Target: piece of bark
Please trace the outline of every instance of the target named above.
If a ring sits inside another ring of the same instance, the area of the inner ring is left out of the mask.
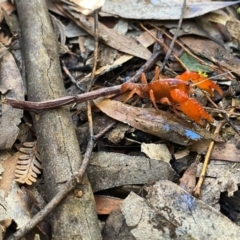
[[[28,99],[31,101],[42,101],[61,97],[65,95],[58,55],[57,44],[48,13],[45,1],[38,0],[34,1],[22,1],[18,0],[16,3],[21,29],[22,38],[21,46],[26,65],[26,73],[28,93]],[[81,163],[81,156],[68,108],[62,107],[57,109],[47,110],[38,115],[33,115],[34,125],[38,141],[39,148],[43,164],[43,171],[46,184],[45,193],[48,201],[52,199],[65,183],[78,169]],[[72,193],[56,208],[51,217],[51,221],[53,230],[53,235],[52,239],[101,239],[100,231],[97,218],[94,199],[90,185],[86,175],[83,179],[79,188],[83,193],[82,198],[76,198]]]
[[[174,173],[170,165],[163,161],[150,159],[145,157],[129,156],[124,154],[116,153],[99,152],[93,154],[89,165],[87,170],[92,187],[94,192],[115,187],[120,186],[127,184],[144,184],[149,183],[163,179],[173,179]]]

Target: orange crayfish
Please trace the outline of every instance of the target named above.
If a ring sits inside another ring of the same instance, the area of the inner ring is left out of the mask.
[[[201,81],[198,86],[210,93],[213,96],[213,89],[217,91],[222,96],[222,91],[219,86],[214,83],[208,79],[204,78],[203,80],[204,76],[197,75],[193,80],[189,73],[193,72],[186,72],[182,80],[182,74],[176,78],[157,80],[159,75],[158,69],[156,69],[154,78],[152,82],[148,83],[147,82],[145,74],[142,74],[141,78],[142,84],[128,83],[122,84],[121,88],[121,92],[131,91],[125,101],[126,103],[135,93],[143,98],[150,98],[156,110],[159,110],[156,103],[158,102],[164,104],[172,105],[174,112],[176,109],[181,111],[192,120],[202,126],[204,125],[202,119],[204,119],[209,122],[213,122],[213,118],[205,111],[203,107],[196,99],[189,97],[192,92],[192,88],[191,84],[189,80],[192,80],[197,86],[197,80]],[[187,75],[191,77],[187,79]],[[206,84],[204,84],[204,80],[206,80]]]

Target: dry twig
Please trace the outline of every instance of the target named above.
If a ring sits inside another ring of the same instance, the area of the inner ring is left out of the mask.
[[[150,37],[153,37],[165,50],[169,51],[169,47],[163,42],[161,41],[157,38],[145,27],[144,26],[141,22],[140,25],[140,26],[152,36]],[[178,61],[182,67],[186,70],[188,70],[186,66],[180,59],[180,58],[173,53],[170,52],[170,54],[172,54],[177,61],[178,59]]]
[[[207,152],[205,156],[204,161],[201,172],[199,178],[199,179],[196,186],[194,190],[194,196],[199,197],[201,193],[201,187],[203,183],[204,179],[206,175],[208,163],[209,163],[212,151],[214,147],[214,141],[211,141],[208,148]],[[216,128],[214,134],[218,134],[220,131],[224,123],[225,122],[219,122],[219,123]],[[228,117],[233,113],[234,109],[235,108],[232,108],[229,112]],[[233,106],[236,104],[233,102],[232,106],[233,104]]]
[[[77,95],[75,96],[68,96],[55,99],[46,101],[38,102],[23,101],[21,100],[10,98],[5,99],[3,102],[4,103],[11,105],[12,107],[27,110],[29,111],[38,113],[42,111],[42,110],[54,108],[70,104],[76,102],[78,103],[83,102],[89,100],[95,99],[99,97],[107,96],[112,94],[116,94],[120,93],[120,91],[121,85],[117,86],[105,88],[104,88],[94,91]],[[152,55],[150,59],[136,72],[134,76],[130,78],[129,82],[137,82],[143,72],[144,72],[151,68],[155,63],[157,61],[161,51],[157,51],[152,53]]]
[[[166,54],[162,65],[160,69],[160,71],[161,73],[164,68],[173,49],[175,43],[177,39],[179,30],[180,30],[184,16],[184,14],[186,6],[186,0],[183,0],[183,4],[180,18],[179,20],[177,29],[175,34],[170,45],[168,50]]]

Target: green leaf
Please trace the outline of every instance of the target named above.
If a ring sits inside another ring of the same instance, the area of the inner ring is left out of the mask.
[[[184,52],[181,56],[180,58],[181,60],[186,66],[190,71],[198,72],[200,71],[208,73],[213,71],[212,70],[210,67],[209,67],[205,65],[200,64],[197,59],[194,58],[190,55]],[[201,59],[205,62],[211,64],[211,62]]]

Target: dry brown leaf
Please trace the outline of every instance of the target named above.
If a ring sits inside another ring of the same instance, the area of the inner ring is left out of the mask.
[[[196,181],[197,167],[198,162],[193,162],[185,172],[182,177],[181,179],[180,177],[180,182],[179,186],[190,194],[192,194],[193,191],[196,185]]]
[[[195,198],[172,182],[165,180],[158,181],[154,186],[147,187],[146,189],[148,193],[147,200],[149,210],[154,212],[154,214],[145,214],[145,220],[143,215],[148,211],[142,209],[143,203],[140,204],[138,210],[140,212],[138,221],[131,231],[132,233],[136,232],[137,228],[144,230],[144,233],[147,232],[147,228],[143,228],[147,225],[151,224],[149,229],[151,233],[156,231],[158,238],[154,238],[156,239],[160,239],[161,234],[163,239],[173,239],[172,236],[176,239],[205,239],[207,235],[207,239],[238,239],[240,232],[239,226],[238,226],[219,212],[202,201]],[[136,198],[136,196],[132,193],[125,199],[121,208],[129,227],[129,222],[135,214],[133,204]],[[167,235],[171,231],[167,231],[165,227],[167,223],[172,223],[171,234],[171,238]],[[151,235],[150,234],[149,238],[143,237],[140,239],[154,239]],[[139,201],[145,202],[141,197]],[[157,228],[153,226],[164,226]],[[161,216],[164,219],[161,221]]]
[[[41,173],[42,166],[40,157],[37,151],[36,142],[26,142],[22,145],[25,146],[19,149],[19,150],[22,154],[23,155],[19,156],[18,161],[15,172],[15,181],[22,183],[25,183],[31,186],[33,182],[36,182],[37,174]]]
[[[109,214],[113,211],[120,211],[120,206],[123,202],[123,199],[116,198],[108,196],[106,196],[94,195],[95,199],[97,212],[99,214]]]
[[[14,155],[7,157],[9,158],[4,159],[2,163],[2,168],[3,166],[4,171],[2,175],[2,178],[0,182],[0,190],[2,190],[4,191],[4,195],[7,196],[11,190],[14,179],[14,175],[15,169],[19,156],[21,155],[20,152],[16,152]]]
[[[196,54],[206,58],[210,60],[211,61],[216,61],[216,63],[223,67],[228,69],[228,70],[232,71],[237,75],[239,76],[240,74],[238,70],[240,65],[240,60],[236,57],[231,54],[224,48],[220,46],[216,43],[210,40],[206,39],[197,39],[187,36],[179,38],[181,41]]]
[[[240,40],[240,32],[239,34],[240,26],[240,21],[236,20],[230,20],[226,22],[226,26],[227,30],[230,34],[233,37],[239,40]]]
[[[144,59],[148,60],[151,56],[151,52],[145,47],[141,44],[138,43],[136,39],[124,35],[119,33],[116,29],[111,29],[99,22],[98,24],[99,32],[99,38],[102,42],[111,47],[119,51]],[[65,10],[71,19],[79,26],[91,35],[94,36],[94,18],[92,17],[87,17],[75,11],[71,11],[71,9],[70,8]]]
[[[70,0],[69,2],[70,4],[73,3],[75,4],[75,8],[74,9],[84,14],[85,15],[87,15],[91,13],[95,10],[102,7],[105,1],[106,0]]]
[[[12,4],[8,2],[10,1],[5,0],[7,1],[1,1],[0,6],[0,8],[5,10],[5,12],[9,15],[15,10],[15,6]],[[4,18],[4,16],[3,11],[0,11],[0,21],[1,23]]]
[[[24,100],[24,89],[21,75],[18,67],[14,58],[7,48],[0,43],[0,52],[1,58],[0,73],[1,77],[0,82],[0,100],[9,97]],[[0,127],[1,131],[0,144],[0,149],[10,149],[16,140],[18,135],[19,131],[18,125],[20,124],[22,115],[24,114],[22,110],[12,108],[11,106],[6,104],[2,104],[2,107],[0,104]]]
[[[180,18],[182,9],[183,1],[175,0],[152,0],[148,1],[144,0],[130,0],[132,1],[124,0],[106,0],[106,1],[101,10],[100,13],[103,16],[116,16],[124,18],[137,19],[145,19],[168,20],[177,20]],[[184,15],[184,19],[196,17],[201,16],[207,13],[233,5],[239,3],[239,1],[187,1],[187,4]]]
[[[230,143],[216,143],[212,153],[211,155],[211,159],[214,160],[226,161],[235,162],[240,162],[239,155],[240,155],[240,151],[236,144]],[[208,146],[210,141],[206,141],[201,143],[193,144],[190,149],[192,151],[198,152],[197,153],[205,155],[207,151]]]
[[[161,111],[156,111],[155,109],[145,108],[139,108],[128,105],[114,100],[104,99],[98,99],[94,100],[95,105],[103,112],[112,118],[127,124],[135,128],[148,133],[173,142],[182,145],[189,145],[207,139],[213,139],[216,141],[222,141],[221,137],[217,135],[212,134],[202,128],[192,127],[189,125],[185,125],[183,121],[182,121],[174,115],[167,112]]]

